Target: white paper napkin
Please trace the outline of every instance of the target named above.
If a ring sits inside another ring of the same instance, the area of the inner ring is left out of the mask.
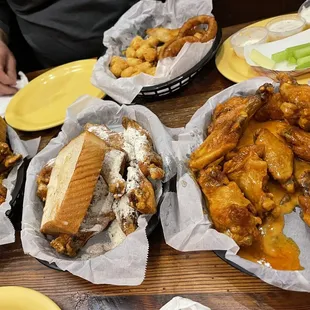
[[[7,107],[13,96],[0,96],[0,116],[4,118],[5,114]],[[19,89],[23,88],[26,85],[28,84],[28,80],[26,76],[23,72],[18,72],[19,78],[17,81],[15,88]]]
[[[162,307],[160,310],[211,310],[211,309],[199,303],[186,298],[181,297],[177,296],[178,297],[175,297]]]

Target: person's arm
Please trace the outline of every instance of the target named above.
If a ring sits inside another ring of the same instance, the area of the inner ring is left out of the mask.
[[[6,0],[0,0],[0,95],[11,95],[16,93],[17,89],[14,87],[16,83],[16,62],[14,57],[7,45],[8,41],[9,31],[9,26],[12,15],[12,12]]]

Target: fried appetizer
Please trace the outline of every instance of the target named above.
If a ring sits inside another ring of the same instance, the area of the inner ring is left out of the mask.
[[[164,178],[163,162],[161,156],[154,151],[153,146],[152,140],[149,133],[144,129],[135,121],[124,116],[122,124],[125,129],[124,134],[124,149],[127,153],[129,157],[130,161],[136,162],[144,175],[147,177],[148,176],[155,180]]]
[[[185,37],[189,35],[191,30],[196,27],[203,24],[207,24],[208,26],[207,30],[204,32],[200,41],[200,42],[204,43],[209,41],[215,37],[218,29],[216,20],[213,16],[205,15],[201,15],[199,16],[193,17],[187,20],[180,29],[179,31],[178,38],[180,38]]]
[[[143,44],[145,42],[141,36],[137,36],[133,39],[132,40],[130,44],[130,47],[134,49],[132,50],[136,50],[135,51],[139,49]]]
[[[285,142],[281,141],[266,128],[261,128],[256,131],[254,135],[255,144],[264,146],[265,150],[263,158],[267,162],[268,170],[274,179],[279,182],[286,191],[293,194],[295,190],[293,176],[293,165],[294,155],[292,151]]]
[[[2,183],[5,178],[9,175],[9,173],[14,166],[22,159],[22,155],[18,154],[14,154],[11,150],[8,144],[4,142],[0,142],[0,204],[2,204],[6,199],[7,190],[5,186]],[[1,128],[1,120],[0,122],[0,130]]]
[[[296,155],[300,158],[307,161],[310,161],[310,133],[308,133],[296,127],[291,126],[282,130],[281,134],[285,139],[287,143],[288,143],[295,154]]]
[[[50,181],[50,177],[55,163],[55,159],[51,159],[51,160],[47,162],[47,163],[41,170],[38,176],[37,177],[37,196],[44,202],[46,201],[48,185]]]
[[[225,155],[236,147],[242,133],[248,122],[259,108],[261,107],[263,103],[258,95],[243,97],[233,97],[216,107],[212,116],[212,121],[208,129],[208,135],[204,142],[191,154],[189,165],[192,170],[197,170],[202,169],[219,158]]]
[[[155,214],[157,210],[156,206],[155,195],[154,190],[152,185],[143,174],[138,167],[128,167],[127,180],[127,193],[129,198],[130,206],[138,211],[143,214]]]
[[[169,57],[176,57],[182,48],[185,44],[186,43],[192,43],[199,42],[199,39],[193,36],[185,36],[187,37],[182,37],[175,40],[169,41],[166,43],[164,45],[160,50],[159,57],[157,58],[161,59]]]
[[[119,200],[114,200],[114,202],[112,206],[112,208],[115,214],[117,220],[122,230],[126,236],[132,233],[137,229],[138,213],[135,209],[132,208],[130,204],[130,200],[127,194],[126,194]]]
[[[122,71],[129,67],[129,66],[125,59],[122,58],[118,56],[113,56],[110,65],[110,70],[115,76],[115,77],[119,78],[121,75]]]
[[[179,33],[179,29],[169,29],[161,27],[157,27],[159,28],[150,28],[146,30],[147,35],[148,35],[155,38],[159,41],[163,43],[176,39]]]
[[[301,213],[301,217],[305,223],[309,226],[310,226],[310,163],[304,161],[299,159],[295,159],[294,162],[294,175],[298,185],[300,188],[302,193],[303,194],[298,197],[299,203],[299,205],[302,211]]]
[[[265,151],[264,146],[251,145],[239,149],[232,158],[224,164],[224,171],[230,181],[234,181],[239,187],[255,208],[254,214],[257,214],[261,219],[267,214],[271,212],[277,216],[279,212],[278,208],[273,200],[273,195],[267,192],[266,189],[267,182],[269,178],[267,171],[267,163],[262,159]]]
[[[285,102],[282,104],[281,109],[283,112],[285,118],[291,119],[295,119],[300,127],[306,131],[310,131],[310,86],[306,84],[302,85],[298,84],[295,79],[288,75],[284,73],[277,74],[277,78],[280,82],[279,90],[281,95]]]
[[[266,83],[259,88],[257,92],[261,97],[264,104],[256,113],[255,115],[255,119],[260,122],[262,122],[270,120],[282,120],[284,119],[284,115],[282,110],[281,109],[281,105],[284,103],[282,97],[280,93],[276,93],[272,84]]]
[[[240,189],[235,182],[229,181],[222,169],[219,165],[210,165],[210,166],[200,171],[199,171],[197,180],[205,196],[206,196],[209,213],[216,229],[220,232],[224,233],[230,237],[240,246],[250,246],[259,234],[257,226],[261,223],[261,219],[253,214],[255,208],[248,199],[246,199]]]
[[[106,152],[103,163],[101,173],[109,187],[109,191],[113,194],[115,198],[119,198],[124,195],[126,187],[126,183],[123,177],[125,167],[126,159],[126,155],[123,151],[111,148],[109,148]]]
[[[105,125],[103,124],[95,124],[87,123],[84,128],[85,130],[90,132],[94,134],[98,137],[106,142],[109,146],[113,148],[122,150],[123,148],[124,142],[124,138],[122,133],[118,133],[111,130]]]

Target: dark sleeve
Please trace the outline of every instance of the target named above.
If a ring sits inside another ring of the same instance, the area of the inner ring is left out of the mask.
[[[0,0],[0,29],[2,29],[8,36],[9,32],[9,25],[12,14],[12,12],[6,0]]]

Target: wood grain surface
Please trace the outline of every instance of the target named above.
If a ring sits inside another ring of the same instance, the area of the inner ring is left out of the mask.
[[[23,254],[18,232],[14,244],[0,246],[0,286],[14,285],[32,288],[39,291],[53,299],[63,310],[106,309],[136,309],[141,310],[158,309],[176,295],[190,298],[209,306],[212,310],[279,309],[286,309],[303,310],[310,309],[310,295],[305,293],[290,292],[279,289],[269,285],[256,278],[246,275],[232,267],[218,257],[212,252],[192,252],[184,253],[176,251],[165,244],[160,226],[158,226],[150,237],[150,251],[145,280],[140,286],[131,287],[104,285],[94,285],[67,272],[62,272],[50,269],[44,266],[35,259]],[[167,97],[160,101],[149,102],[145,105],[156,114],[167,127],[180,127],[185,125],[196,110],[205,103],[207,99],[232,84],[217,72],[213,60],[194,79],[188,86],[172,97]],[[44,131],[30,134],[20,132],[21,136],[26,139],[42,136],[41,149],[59,132],[59,127]],[[240,25],[223,29],[223,38],[226,38],[245,25]],[[33,73],[30,78],[36,77],[39,73]]]

